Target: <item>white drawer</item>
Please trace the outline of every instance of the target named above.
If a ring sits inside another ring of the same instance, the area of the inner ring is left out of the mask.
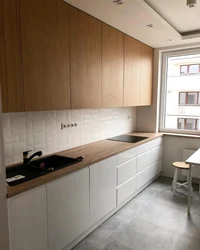
[[[151,149],[152,147],[152,141],[148,142],[137,147],[137,156],[139,156],[139,155],[144,153]]]
[[[125,162],[135,157],[136,157],[137,153],[137,147],[136,147],[132,149],[131,149],[117,155],[118,161],[118,165],[120,165]]]
[[[151,155],[152,153],[150,149],[149,151],[148,151],[143,154],[138,156],[137,159],[137,173],[141,172],[142,171],[146,168],[152,164]]]
[[[117,205],[118,205],[124,201],[129,197],[136,192],[136,186],[137,188],[136,181],[136,177],[134,177],[132,178],[117,189]]]
[[[118,186],[132,177],[136,174],[136,158],[131,159],[130,161],[126,162],[119,166],[117,170],[118,170],[118,184],[117,184]]]
[[[157,147],[161,145],[163,145],[163,138],[158,138],[154,140],[152,140],[152,148]]]
[[[156,147],[151,150],[152,154],[151,155],[151,164],[152,164],[157,161],[161,159],[163,155],[163,146],[162,145],[157,147]]]

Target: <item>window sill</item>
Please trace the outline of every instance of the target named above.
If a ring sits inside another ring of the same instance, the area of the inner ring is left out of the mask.
[[[164,136],[173,136],[180,137],[193,138],[200,139],[200,135],[190,134],[182,134],[176,133],[162,132]]]

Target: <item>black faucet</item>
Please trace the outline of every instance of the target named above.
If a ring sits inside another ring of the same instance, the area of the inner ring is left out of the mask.
[[[37,151],[37,152],[33,154],[28,158],[28,153],[32,151],[33,150],[31,150],[23,152],[23,162],[24,164],[28,164],[35,156],[41,156],[42,155],[42,151]]]

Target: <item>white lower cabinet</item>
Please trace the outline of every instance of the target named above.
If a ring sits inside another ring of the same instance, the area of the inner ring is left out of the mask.
[[[152,150],[150,150],[142,154],[137,157],[137,173],[138,173],[145,169],[146,168],[151,165],[152,159],[151,160],[152,154]]]
[[[37,188],[22,194],[9,199],[8,200],[9,227],[10,239],[10,250],[47,250],[47,218],[46,195],[46,190],[45,186],[40,186],[42,187]]]
[[[117,157],[115,156],[102,161],[97,163],[90,166],[90,221],[90,225],[94,224],[106,215],[112,210],[116,207],[116,198],[117,176]]]
[[[120,185],[132,177],[136,174],[137,165],[136,162],[136,158],[134,158],[126,162],[119,166],[118,166],[117,171],[117,175],[118,177],[117,176],[118,181],[117,185],[119,186]]]
[[[50,183],[47,184],[47,196],[48,218],[49,250],[61,250],[74,240],[85,231],[89,228],[89,168],[84,168],[84,169],[77,171]]]
[[[121,204],[124,201],[129,197],[135,193],[136,191],[136,177],[132,177],[132,178],[117,188],[117,205]]]

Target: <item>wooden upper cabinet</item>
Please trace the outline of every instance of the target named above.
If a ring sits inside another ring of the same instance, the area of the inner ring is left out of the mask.
[[[70,83],[69,60],[69,40],[68,5],[60,0],[42,0],[38,1],[28,0],[20,0],[20,13],[21,33],[23,68],[24,81],[25,111],[33,111],[61,109],[66,109],[70,108]]]
[[[153,55],[154,51],[153,48],[150,47],[144,44],[143,43],[142,49],[142,53],[141,72],[141,78],[140,97],[140,106],[152,105],[152,92],[153,74]]]
[[[125,35],[125,56],[124,77],[124,106],[139,106],[140,102],[140,92],[141,72],[141,68],[142,48],[142,43],[133,38],[129,37],[130,36]]]
[[[117,30],[106,24],[102,23],[102,107],[106,108],[107,107],[123,107],[123,78],[124,56],[124,34]]]
[[[18,0],[1,0],[0,9],[0,59],[0,80],[1,88],[2,104],[2,108],[3,112],[19,112],[24,111],[23,83],[22,78],[22,66],[21,55],[20,36],[19,19],[19,15]]]
[[[70,6],[69,8],[70,18],[70,47],[71,69],[71,106],[73,109],[84,108],[101,108],[101,22],[90,16]]]

